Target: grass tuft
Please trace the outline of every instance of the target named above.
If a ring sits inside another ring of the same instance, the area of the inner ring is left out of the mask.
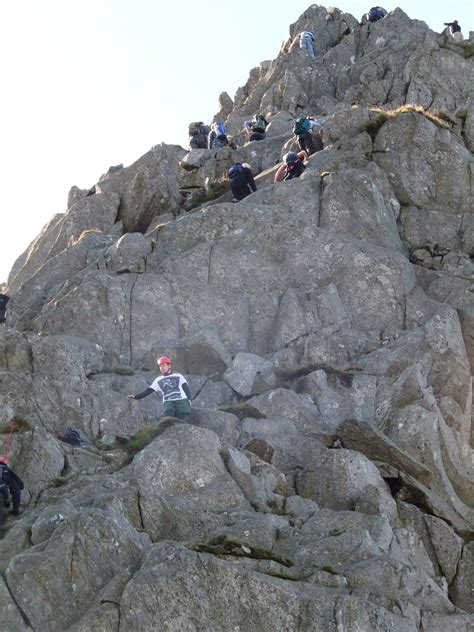
[[[454,122],[447,113],[440,110],[432,110],[416,104],[406,104],[390,110],[377,107],[369,108],[369,111],[374,113],[375,115],[371,120],[364,124],[363,128],[374,138],[376,134],[382,125],[389,120],[408,113],[417,113],[424,116],[439,127],[445,129],[451,129],[451,126]]]
[[[136,454],[148,445],[158,436],[164,432],[168,428],[177,423],[177,419],[174,417],[165,416],[154,422],[148,424],[142,428],[134,435],[129,439],[125,447],[127,452],[132,455]]]

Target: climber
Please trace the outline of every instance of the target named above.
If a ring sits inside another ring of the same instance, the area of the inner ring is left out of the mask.
[[[311,117],[301,117],[296,120],[293,128],[293,132],[297,138],[297,143],[300,150],[305,152],[307,157],[323,149],[323,145],[321,136],[322,126],[322,120]]]
[[[20,478],[8,465],[9,460],[7,456],[1,454],[0,459],[0,485],[6,485],[11,495],[13,508],[11,513],[14,515],[19,515],[20,511],[19,510],[21,499],[21,491],[24,487],[24,483]],[[5,507],[9,506],[7,499],[5,502]]]
[[[305,169],[303,162],[307,154],[303,151],[298,152],[290,151],[283,158],[283,162],[275,173],[274,182],[280,182],[300,177]]]
[[[252,193],[252,191],[256,191],[257,189],[253,175],[250,166],[246,163],[235,163],[228,169],[228,176],[230,181],[231,189],[234,198],[231,202],[237,202],[243,199]]]
[[[367,20],[370,22],[375,22],[379,20],[384,18],[387,14],[387,12],[383,7],[377,6],[371,8],[367,15]]]
[[[127,398],[138,400],[143,398],[154,392],[160,391],[162,395],[164,405],[163,410],[164,415],[175,417],[182,420],[186,419],[191,410],[191,393],[187,382],[183,376],[179,373],[172,372],[171,365],[171,361],[168,357],[164,356],[159,358],[157,362],[162,376],[158,376],[149,387],[142,392],[136,395],[130,394]]]
[[[199,122],[194,122],[190,123],[188,128],[189,140],[189,145],[190,149],[207,149],[207,138],[210,131],[210,128],[201,121]]]
[[[57,432],[53,433],[55,437],[65,443],[72,445],[86,448],[91,446],[90,442],[82,436],[78,430],[71,426],[70,426],[62,433]]]
[[[217,121],[211,125],[211,130],[208,136],[208,149],[219,149],[229,145],[226,128],[223,123]]]
[[[9,296],[5,294],[0,293],[0,323],[4,323],[6,319],[6,306],[9,300]]]
[[[313,45],[314,41],[314,36],[312,32],[308,31],[304,31],[299,34],[299,44],[300,48],[305,50],[308,55],[315,58],[315,55]]]
[[[452,21],[454,22],[448,23],[444,23],[444,25],[450,28],[450,33],[454,40],[459,41],[464,40],[463,36],[461,32],[461,28],[457,20]]]
[[[266,135],[266,129],[268,122],[265,117],[261,114],[256,114],[252,120],[245,122],[245,130],[249,137],[249,141],[257,141],[264,140]]]

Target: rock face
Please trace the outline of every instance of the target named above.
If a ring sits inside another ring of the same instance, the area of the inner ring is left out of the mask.
[[[4,450],[14,423],[11,464],[25,481],[22,515],[0,527],[0,612],[8,632],[36,629],[108,632],[202,630],[406,631],[469,630],[472,626],[474,503],[472,372],[474,360],[474,279],[473,102],[469,98],[472,42],[451,43],[397,9],[375,24],[362,24],[342,11],[313,5],[290,28],[290,36],[275,60],[263,62],[234,96],[220,95],[220,113],[239,148],[213,151],[158,145],[129,167],[113,167],[90,189],[71,188],[67,213],[55,216],[15,264],[9,277],[7,322],[0,330],[0,447]],[[171,355],[176,370],[185,373],[195,400],[187,423],[160,417],[160,401],[154,396],[135,402],[126,398],[152,383],[158,355]],[[324,149],[310,157],[300,179],[273,185],[275,165],[294,144],[292,122],[297,115],[322,116]],[[257,178],[258,192],[233,205],[223,175],[235,160],[249,162]],[[271,121],[265,141],[246,143],[242,123],[260,111]],[[309,59],[293,41],[307,27],[316,33],[316,59]],[[72,425],[91,442],[88,447],[69,446],[55,435]]]

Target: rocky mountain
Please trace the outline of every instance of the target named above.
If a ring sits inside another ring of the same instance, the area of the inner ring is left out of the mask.
[[[4,447],[14,421],[11,465],[25,481],[22,516],[7,518],[0,542],[0,612],[4,631],[93,632],[165,631],[434,632],[473,630],[474,504],[472,374],[474,363],[474,161],[473,42],[451,42],[397,9],[379,22],[362,25],[348,13],[313,5],[293,24],[277,58],[254,69],[233,100],[224,92],[216,118],[224,119],[238,149],[187,151],[178,146],[157,145],[129,167],[112,167],[90,190],[71,188],[67,212],[55,216],[16,262],[9,277],[7,323],[0,331],[0,445]],[[186,374],[195,399],[188,423],[160,417],[161,404],[154,395],[138,402],[126,398],[149,385],[157,373],[156,358],[170,354],[176,370]],[[275,184],[272,179],[283,154],[294,146],[293,121],[299,115],[322,116],[324,149],[310,157],[302,178]],[[231,204],[225,173],[234,161],[248,162],[257,176],[258,191],[237,204]],[[242,123],[260,111],[270,120],[266,141],[246,143]],[[315,60],[292,44],[303,28],[315,32]],[[66,444],[55,435],[72,425],[91,443],[83,448]]]

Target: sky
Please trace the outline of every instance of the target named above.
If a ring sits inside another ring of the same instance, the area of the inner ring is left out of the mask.
[[[306,0],[240,0],[236,3],[219,0],[18,0],[2,4],[0,42],[2,98],[0,102],[0,169],[1,179],[0,282],[5,281],[15,260],[56,213],[66,211],[68,193],[72,185],[89,189],[111,165],[130,164],[159,142],[187,146],[187,126],[192,119],[209,122],[217,111],[219,94],[226,90],[232,98],[239,87],[245,84],[250,70],[264,60],[276,58],[282,42],[289,36],[289,27],[312,4]],[[412,18],[424,20],[434,31],[441,32],[444,22],[458,19],[466,36],[474,27],[474,3],[470,0],[456,1],[454,14],[442,0],[412,0],[382,4],[389,11],[399,6]],[[333,5],[359,19],[373,5],[359,0],[342,0]]]

